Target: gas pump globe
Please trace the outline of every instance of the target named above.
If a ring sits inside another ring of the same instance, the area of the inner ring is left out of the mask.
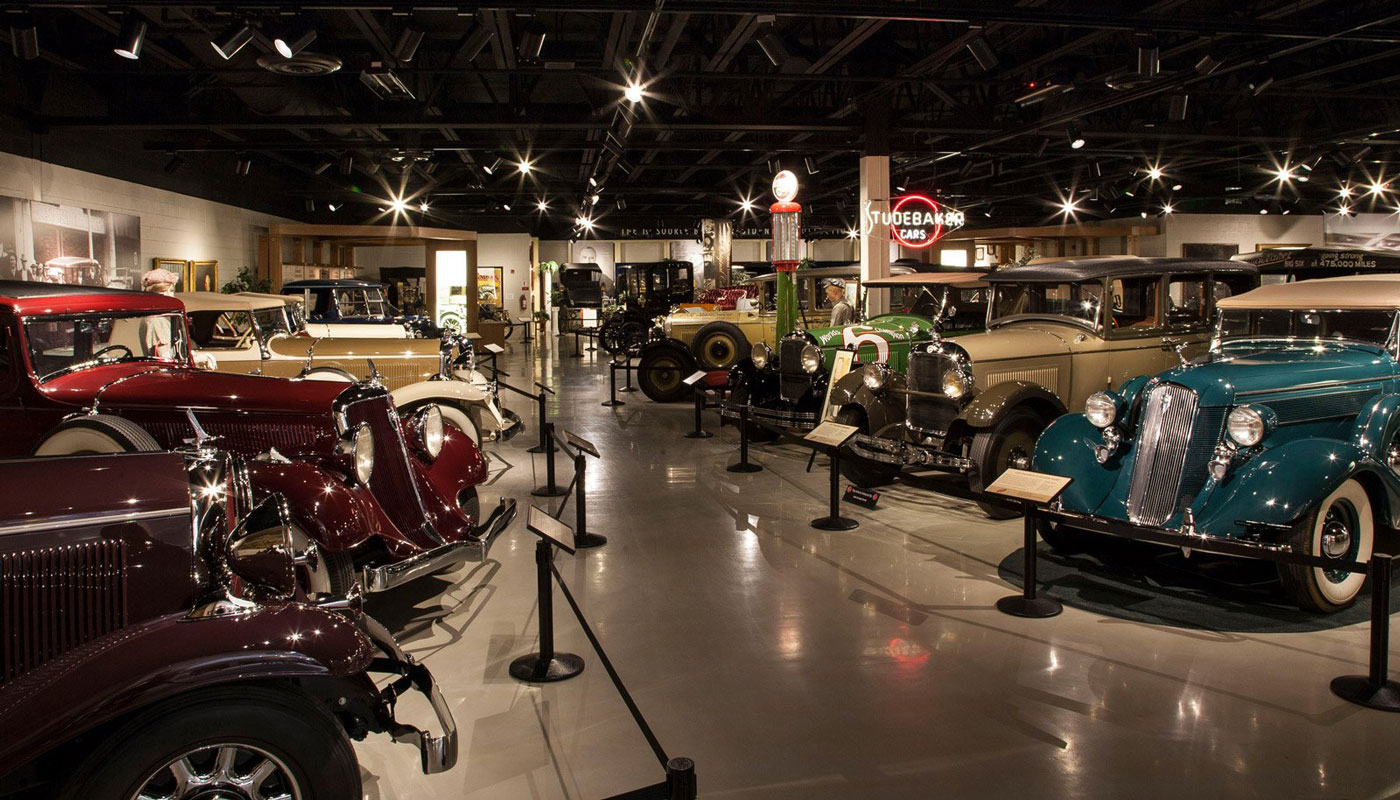
[[[794,273],[801,258],[801,206],[794,202],[798,189],[797,175],[788,170],[783,170],[773,178],[772,191],[777,201],[770,206],[772,235],[771,261],[777,274],[776,291],[777,332],[780,337],[795,328],[797,311]]]

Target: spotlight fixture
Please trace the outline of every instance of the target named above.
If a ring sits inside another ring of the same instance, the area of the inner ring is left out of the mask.
[[[1189,95],[1183,94],[1171,95],[1168,116],[1169,121],[1176,122],[1184,121],[1186,118],[1189,99]]]
[[[421,200],[419,204],[419,211],[424,213],[428,212],[430,207],[429,202],[425,199]]]
[[[1368,189],[1373,196],[1378,196],[1385,192],[1387,187],[1383,184],[1378,182],[1373,182]]]
[[[549,207],[546,199],[542,199],[537,202],[536,207],[539,212],[547,212]]]
[[[304,210],[308,213],[313,213],[315,210],[315,202],[312,198],[308,197],[304,199]]]
[[[1348,205],[1341,205],[1338,211],[1339,215],[1346,216],[1352,216],[1353,214],[1351,207]]]
[[[1067,131],[1070,147],[1073,149],[1080,149],[1085,145],[1086,141],[1080,129],[1076,126],[1070,126]]]
[[[391,210],[396,214],[401,214],[405,212],[408,205],[402,196],[396,196],[391,199],[389,210]]]
[[[533,62],[539,59],[548,31],[544,25],[537,20],[532,20],[524,26],[518,50],[520,59]]]
[[[252,29],[247,22],[237,22],[225,29],[216,39],[211,41],[211,45],[218,55],[225,60],[229,60],[247,45],[252,39],[254,35]]]
[[[353,155],[347,154],[342,157],[340,165],[340,173],[347,176],[352,173],[354,166],[354,162]]]
[[[380,99],[402,100],[410,100],[415,99],[415,95],[391,68],[381,62],[376,61],[370,63],[369,67],[360,73],[360,80],[365,85]]]
[[[985,217],[990,218],[994,215],[995,205],[988,205],[984,212],[983,212]]]
[[[624,198],[618,197],[615,202],[616,206],[619,211],[626,209],[626,203]]]
[[[473,61],[485,48],[495,36],[495,29],[491,26],[479,24],[459,50],[459,55],[467,62]]]
[[[751,198],[745,197],[740,199],[740,209],[745,212],[753,212],[755,205]]]
[[[1261,215],[1266,215],[1270,214],[1268,206],[1264,206],[1259,209],[1258,213]]]
[[[502,165],[503,159],[496,157],[490,165],[488,165],[483,163],[481,169],[488,175],[494,175],[495,171]]]
[[[998,66],[999,58],[984,37],[978,36],[967,43],[967,48],[981,69],[985,72],[989,72]]]
[[[139,59],[142,47],[147,30],[147,23],[135,10],[127,12],[120,31],[114,51],[117,55],[132,60]]]
[[[250,173],[252,164],[251,158],[245,153],[240,153],[237,157],[237,163],[235,169],[235,174],[241,176],[246,176]]]
[[[329,161],[320,161],[313,170],[314,174],[320,175],[324,173],[333,166],[333,162]]]
[[[1352,196],[1353,193],[1351,187],[1345,185],[1339,188],[1339,195],[1344,198],[1348,198]]]
[[[1047,149],[1050,143],[1050,139],[1047,137],[1040,140],[1033,154],[1038,157],[1043,156]]]
[[[290,59],[298,55],[317,39],[317,31],[309,26],[296,30],[290,31],[278,36],[274,39],[274,47],[283,58]]]
[[[816,175],[820,170],[815,160],[810,156],[804,158],[804,162],[808,175]]]
[[[1147,173],[1150,180],[1155,181],[1162,179],[1163,173],[1159,166],[1151,166]]]
[[[173,174],[182,167],[185,162],[183,158],[177,153],[170,153],[171,157],[162,169],[167,174]]]
[[[503,201],[502,205],[502,209],[507,212],[511,211],[511,207],[509,203]]]
[[[336,204],[332,203],[327,206],[328,210],[332,212],[336,212],[341,206],[341,204]]]
[[[624,90],[624,98],[631,103],[638,103],[643,100],[645,92],[644,88],[640,83],[633,82],[628,84]]]
[[[1062,214],[1067,216],[1077,211],[1078,207],[1073,198],[1067,198],[1061,202],[1060,207]]]
[[[854,240],[859,238],[859,231],[853,227],[848,229],[847,236],[850,239]]]
[[[1162,214],[1172,214],[1174,211],[1174,206],[1170,203],[1165,203],[1162,208]]]
[[[11,19],[10,30],[14,57],[24,60],[33,60],[38,58],[40,54],[39,42],[36,24],[28,14],[22,14]]]
[[[1073,87],[1066,85],[1058,84],[1053,81],[1032,81],[1027,84],[1027,91],[1013,99],[1015,103],[1022,107],[1030,106],[1040,102],[1052,96],[1068,92]]]
[[[1265,65],[1257,69],[1246,79],[1245,86],[1253,96],[1259,96],[1271,86],[1275,79],[1273,74]]]
[[[1276,169],[1275,172],[1276,180],[1281,183],[1285,183],[1292,180],[1296,177],[1289,167],[1283,166]]]
[[[1172,191],[1181,191],[1183,187],[1183,184],[1178,182],[1179,183],[1174,183],[1171,187]]]
[[[594,194],[589,197],[589,201],[590,205],[596,205],[600,198],[598,194]]]
[[[381,164],[377,161],[371,161],[365,166],[364,171],[370,175],[375,175],[381,170]]]
[[[1138,74],[1144,78],[1154,78],[1160,73],[1160,56],[1158,44],[1154,36],[1140,36],[1138,45],[1137,70]]]
[[[584,229],[591,231],[594,226],[593,220],[589,217],[582,217],[580,223]]]
[[[395,60],[401,64],[411,62],[414,58],[418,49],[424,38],[424,32],[411,28],[405,28],[400,35],[393,53]]]
[[[596,188],[598,185],[598,181],[596,175],[591,175],[588,179],[588,183],[590,187]]]
[[[522,174],[529,174],[532,168],[531,163],[526,159],[521,159],[517,165],[518,172]]]
[[[1197,73],[1202,76],[1206,76],[1212,73],[1221,66],[1222,60],[1216,57],[1213,53],[1207,52],[1196,63],[1194,68]]]
[[[785,63],[790,60],[791,56],[780,35],[773,30],[756,39],[758,45],[773,66],[780,67]]]
[[[770,174],[775,175],[782,170],[782,164],[776,159],[769,159],[767,162],[767,166]]]

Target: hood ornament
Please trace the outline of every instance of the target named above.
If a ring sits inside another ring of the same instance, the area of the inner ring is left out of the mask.
[[[1190,361],[1185,357],[1184,352],[1188,345],[1186,341],[1169,337],[1163,339],[1161,343],[1162,350],[1174,351],[1179,360],[1182,367],[1190,366]]]
[[[213,449],[211,443],[221,438],[210,434],[203,428],[192,409],[186,409],[186,417],[194,433],[194,437],[183,440],[185,444],[191,445],[197,450]]]
[[[378,371],[373,359],[367,359],[367,362],[369,370],[369,380],[376,384],[382,385],[383,381],[383,375]]]

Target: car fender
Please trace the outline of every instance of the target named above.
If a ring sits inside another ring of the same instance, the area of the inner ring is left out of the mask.
[[[1354,443],[1326,438],[1305,438],[1291,441],[1265,450],[1237,467],[1219,485],[1207,482],[1207,495],[1194,515],[1197,528],[1210,533],[1242,532],[1237,523],[1248,522],[1290,526],[1351,476],[1363,474],[1381,480],[1379,465]],[[1382,500],[1381,507],[1389,505]]]
[[[902,439],[906,418],[906,411],[903,391],[907,390],[907,382],[903,373],[891,372],[886,380],[886,384],[878,391],[872,391],[864,384],[864,376],[871,366],[861,366],[844,375],[830,390],[830,405],[835,408],[859,407],[865,415],[869,434],[887,438]]]
[[[1388,394],[1379,397],[1369,405],[1358,415],[1353,429],[1352,442],[1360,449],[1378,462],[1385,463],[1389,448],[1395,445],[1397,431],[1400,427],[1400,395]]]
[[[1058,396],[1038,385],[1024,381],[1009,381],[997,384],[977,393],[958,416],[971,428],[989,428],[997,423],[1014,408],[1030,406],[1047,419],[1053,419],[1066,413],[1067,409]]]
[[[133,711],[189,691],[237,682],[354,676],[366,670],[375,651],[372,644],[347,617],[299,604],[273,604],[230,615],[193,618],[183,614],[160,617],[124,629],[68,652],[0,688],[0,729],[24,734],[0,738],[0,773],[30,761],[78,735]]]
[[[1087,421],[1084,414],[1065,414],[1054,420],[1041,434],[1037,441],[1032,461],[1032,469],[1037,472],[1072,478],[1059,497],[1065,510],[1078,513],[1093,513],[1103,503],[1119,480],[1123,461],[1121,454],[1110,457],[1105,465],[1098,463],[1093,449],[1102,443],[1102,431]]]
[[[430,463],[425,463],[416,457],[410,459],[422,482],[430,484],[435,491],[420,493],[426,509],[433,515],[436,530],[448,541],[459,541],[471,533],[472,524],[479,524],[482,520],[469,520],[457,504],[458,495],[465,489],[483,484],[487,476],[487,463],[480,449],[467,437],[448,436],[437,458]]]
[[[367,508],[364,500],[339,477],[316,465],[302,461],[281,462],[252,460],[248,462],[249,480],[260,495],[279,493],[286,498],[294,521],[320,546],[332,551],[350,550],[370,538],[375,532],[376,510]]]
[[[391,396],[396,407],[401,408],[417,403],[439,401],[446,405],[464,408],[476,406],[487,409],[499,427],[504,427],[504,421],[491,395],[481,388],[463,380],[431,380],[409,384],[392,391]]]

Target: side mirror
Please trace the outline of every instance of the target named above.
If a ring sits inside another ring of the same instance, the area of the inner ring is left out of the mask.
[[[256,505],[238,524],[229,535],[225,548],[226,563],[230,572],[250,585],[252,599],[290,599],[295,591],[294,554],[291,536],[290,515],[284,499],[279,495],[272,495]]]

